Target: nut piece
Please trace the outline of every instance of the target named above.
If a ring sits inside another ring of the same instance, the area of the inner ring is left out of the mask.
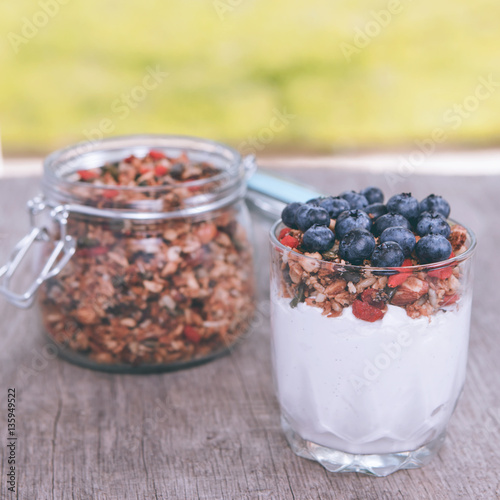
[[[467,232],[465,228],[457,224],[452,226],[450,235],[449,240],[451,243],[454,252],[460,250],[465,243],[467,238]]]
[[[151,281],[143,281],[143,284],[145,288],[151,292],[156,294],[160,293],[163,289],[163,285],[160,283],[155,282]]]
[[[128,267],[129,263],[126,258],[116,252],[108,252],[108,256],[110,259],[118,264],[123,267]]]
[[[126,318],[122,320],[121,319],[120,324],[129,328],[134,328],[137,324],[135,320],[131,318]]]
[[[413,303],[428,292],[429,288],[429,284],[426,282],[414,276],[410,276],[404,283],[400,285],[392,298],[391,302],[393,305],[402,306]]]
[[[289,273],[290,279],[291,279],[293,283],[297,284],[301,282],[303,271],[302,267],[296,262],[290,262]]]
[[[407,315],[411,318],[415,319],[423,316],[426,317],[430,317],[436,310],[430,301],[426,301],[422,304],[417,303],[408,305],[406,308]]]
[[[308,273],[311,273],[319,269],[320,265],[320,263],[318,260],[314,260],[304,258],[300,260],[300,264],[304,271]],[[314,259],[322,259],[321,254],[317,253],[306,253],[305,255]]]
[[[83,306],[76,311],[75,316],[79,322],[85,325],[91,325],[96,323],[98,319],[97,315],[93,308],[89,306]]]
[[[203,224],[198,228],[197,233],[198,238],[203,245],[207,244],[213,240],[216,236],[218,231],[216,226],[212,223]]]
[[[337,279],[327,286],[325,290],[325,294],[330,298],[331,298],[344,291],[347,284],[345,280],[341,279]]]

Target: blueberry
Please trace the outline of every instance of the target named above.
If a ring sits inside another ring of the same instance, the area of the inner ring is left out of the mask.
[[[396,226],[394,227],[390,227],[384,230],[380,236],[380,242],[383,243],[391,241],[398,243],[406,257],[410,256],[415,247],[416,243],[416,239],[413,232],[405,227]]]
[[[348,201],[351,209],[363,209],[368,206],[369,203],[366,197],[361,194],[351,190],[352,191],[346,191],[341,193],[340,197]]]
[[[448,238],[451,232],[451,229],[445,218],[441,213],[434,211],[430,212],[423,212],[416,226],[416,231],[419,236],[424,236],[428,234],[439,234],[447,238]]]
[[[319,198],[314,198],[307,201],[306,203],[307,205],[320,206],[320,202],[325,198],[321,197],[317,197]]]
[[[169,173],[169,175],[175,179],[176,179],[180,180],[185,170],[185,168],[184,164],[180,163],[176,163],[170,168]]]
[[[373,252],[371,258],[371,262],[373,266],[378,267],[399,267],[403,264],[404,260],[404,253],[402,249],[398,243],[392,241],[388,241],[377,246]]]
[[[335,228],[336,238],[340,240],[350,231],[354,229],[362,229],[371,230],[372,222],[370,218],[364,211],[358,210],[350,210],[341,213],[337,218]]]
[[[410,195],[412,193],[402,193],[392,197],[388,200],[387,205],[388,211],[400,214],[410,220],[416,219],[420,213],[419,204],[418,200]]]
[[[364,195],[368,201],[369,204],[379,203],[383,203],[384,199],[384,195],[381,189],[378,188],[373,186],[371,186],[364,189],[359,193],[363,195]]]
[[[430,234],[423,237],[417,242],[415,250],[419,261],[424,264],[428,263],[437,262],[448,259],[450,257],[452,250],[451,244],[444,236],[436,234]]]
[[[403,215],[399,214],[392,213],[388,213],[377,218],[374,224],[373,231],[376,236],[380,236],[382,232],[386,229],[390,227],[394,227],[399,226],[411,229],[411,224]]]
[[[331,218],[336,219],[342,212],[350,209],[350,205],[345,199],[338,197],[325,197],[319,202],[319,206],[325,209],[329,214]]]
[[[348,232],[340,242],[339,251],[340,257],[346,261],[355,265],[361,265],[365,259],[369,259],[376,245],[374,236],[368,231],[364,229],[355,229]]]
[[[440,213],[447,219],[450,214],[450,206],[448,202],[441,196],[431,194],[420,202],[419,207],[421,212],[428,211],[436,211]]]
[[[423,213],[422,211],[417,219],[417,222],[421,220],[422,218],[431,216],[431,214],[433,214],[438,213],[442,218],[442,215],[437,212],[433,211],[424,211]]]
[[[305,231],[315,224],[327,226],[330,224],[330,218],[328,213],[325,209],[311,205],[305,204],[298,208],[296,212],[295,221],[297,226],[301,231]]]
[[[335,239],[334,233],[329,228],[324,225],[315,224],[303,233],[303,245],[306,250],[310,252],[324,252],[328,250],[333,246]]]
[[[298,229],[296,222],[296,213],[298,209],[302,206],[302,203],[295,202],[287,205],[282,211],[281,216],[283,223],[288,227],[292,229]]]
[[[386,214],[388,212],[387,208],[384,204],[380,203],[373,203],[368,206],[363,210],[370,215],[372,215],[374,219]]]

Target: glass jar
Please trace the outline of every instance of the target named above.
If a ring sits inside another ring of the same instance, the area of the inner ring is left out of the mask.
[[[284,432],[293,451],[300,456],[317,461],[331,472],[352,471],[384,476],[401,469],[422,467],[437,453],[443,442],[447,425],[459,398],[465,379],[471,312],[473,258],[476,242],[472,232],[453,222],[451,239],[456,256],[443,262],[393,269],[347,265],[320,259],[293,251],[279,242],[278,236],[285,226],[279,220],[271,230],[271,309],[274,376]]]
[[[254,168],[253,157],[242,159],[237,151],[216,142],[190,137],[148,135],[119,137],[79,144],[53,153],[44,161],[43,196],[30,202],[33,230],[20,243],[11,262],[0,271],[3,278],[2,290],[9,300],[22,307],[29,306],[38,287],[38,304],[44,329],[62,357],[79,365],[104,371],[139,373],[176,369],[204,362],[226,353],[245,334],[254,313],[254,280],[249,216],[244,201],[247,178]],[[9,291],[9,280],[32,242],[42,242],[44,266],[34,285],[22,296]],[[50,212],[51,224],[36,223]],[[210,175],[198,178],[205,169]],[[123,175],[130,175],[125,184]]]

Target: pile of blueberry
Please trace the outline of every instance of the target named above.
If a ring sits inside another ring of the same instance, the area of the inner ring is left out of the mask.
[[[451,230],[447,220],[450,213],[450,205],[443,197],[431,194],[420,202],[409,193],[398,194],[392,197],[384,205],[384,194],[378,187],[368,187],[360,192],[346,191],[336,197],[323,197],[310,200],[305,203],[289,203],[282,212],[283,223],[291,229],[298,230],[302,233],[302,241],[286,233],[279,239],[283,244],[307,252],[317,252],[324,254],[330,251],[337,240],[338,244],[338,254],[340,258],[354,265],[370,264],[375,267],[401,267],[405,259],[412,258],[418,263],[423,264],[447,260],[452,255],[452,246],[448,239]]]

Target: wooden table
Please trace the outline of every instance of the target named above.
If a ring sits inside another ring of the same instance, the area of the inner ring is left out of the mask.
[[[390,177],[334,170],[293,169],[285,173],[333,193],[377,183],[388,193],[411,191],[420,198],[432,192],[443,194],[451,203],[454,217],[475,229],[479,242],[476,264],[475,292],[467,383],[456,412],[451,421],[447,442],[437,458],[425,469],[399,472],[381,480],[358,474],[331,474],[316,463],[294,456],[282,435],[271,376],[267,249],[266,232],[271,222],[258,215],[254,215],[259,274],[259,316],[248,338],[229,356],[193,369],[159,375],[139,376],[110,375],[79,368],[59,359],[50,359],[34,310],[20,311],[0,300],[1,333],[0,338],[1,403],[0,414],[0,499],[94,499],[101,500],[197,498],[212,499],[453,499],[500,499],[500,415],[499,382],[500,377],[499,304],[500,266],[497,262],[500,245],[500,177]],[[38,192],[39,178],[0,180],[0,262],[4,262],[13,244],[26,232],[28,223],[24,208],[26,199]],[[7,457],[7,391],[11,386],[17,389],[17,449],[18,495],[6,491]]]

